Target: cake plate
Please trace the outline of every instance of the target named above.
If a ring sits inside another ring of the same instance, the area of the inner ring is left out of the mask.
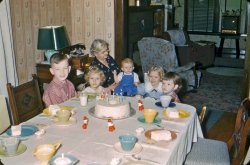
[[[130,112],[128,116],[124,116],[120,118],[105,117],[102,117],[96,116],[95,111],[95,107],[91,107],[93,108],[89,109],[89,114],[93,116],[94,117],[101,119],[105,119],[106,120],[111,118],[111,119],[115,120],[119,120],[128,118],[134,115],[136,112],[132,107],[130,110]]]

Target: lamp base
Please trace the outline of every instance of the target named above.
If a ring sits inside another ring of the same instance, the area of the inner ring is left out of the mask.
[[[52,55],[59,52],[60,51],[52,50],[46,50],[45,52],[45,56],[48,62],[50,63],[50,59]]]

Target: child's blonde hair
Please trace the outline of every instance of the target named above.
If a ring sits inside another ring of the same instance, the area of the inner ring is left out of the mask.
[[[128,58],[126,58],[122,60],[121,63],[121,67],[123,67],[123,65],[127,63],[132,65],[132,67],[134,67],[134,63],[132,59]]]
[[[178,85],[178,89],[180,89],[182,86],[182,80],[180,76],[178,76],[180,75],[174,72],[167,72],[163,78],[162,80],[164,81],[164,80],[168,81],[166,80],[173,80],[174,84],[174,85]]]
[[[91,74],[99,74],[101,79],[101,86],[105,80],[106,79],[104,74],[102,70],[101,70],[97,67],[91,67],[85,75],[84,77],[86,82],[90,83],[89,82],[89,78]]]
[[[150,68],[148,72],[148,76],[152,71],[155,71],[159,73],[160,79],[161,81],[162,79],[163,78],[165,73],[164,72],[163,68],[160,66],[154,66]]]

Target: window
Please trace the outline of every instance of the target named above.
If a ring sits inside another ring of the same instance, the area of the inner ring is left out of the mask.
[[[185,11],[186,15],[185,20],[185,26],[188,31],[201,32],[219,32],[219,28],[220,8],[219,1],[217,0],[186,0],[185,3]]]

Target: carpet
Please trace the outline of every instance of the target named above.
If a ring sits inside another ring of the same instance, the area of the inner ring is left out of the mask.
[[[230,76],[243,77],[244,75],[244,70],[240,68],[236,68],[224,67],[210,67],[212,68],[208,68],[206,71],[213,74],[225,76]]]
[[[205,117],[204,124],[203,122],[204,134],[210,128],[218,121],[225,111],[228,112],[232,112],[236,113],[240,104],[243,89],[242,87],[243,81],[243,77],[229,76],[223,76],[215,74],[210,73],[202,69],[202,76],[200,86],[195,92],[191,92],[180,94],[179,95],[182,102],[194,106],[197,110],[198,114],[201,110],[203,105],[207,106],[207,111]]]

